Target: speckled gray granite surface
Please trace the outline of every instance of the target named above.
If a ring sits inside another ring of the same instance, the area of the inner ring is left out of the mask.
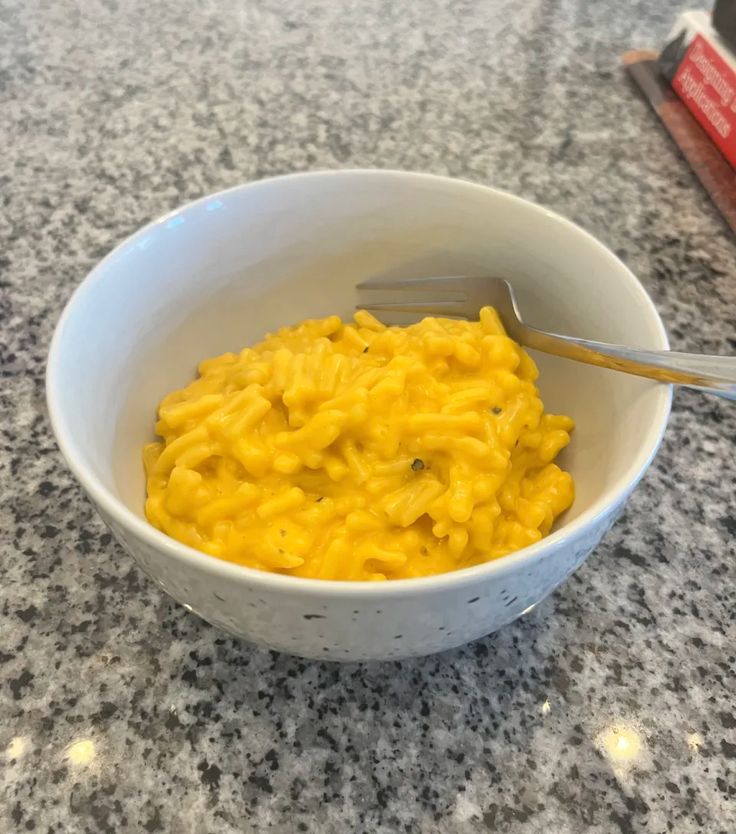
[[[44,358],[54,322],[74,286],[107,250],[145,221],[189,199],[238,182],[287,171],[340,166],[384,166],[447,173],[510,189],[570,216],[602,239],[639,275],[660,308],[677,349],[736,353],[736,265],[734,241],[647,107],[633,93],[616,62],[622,50],[660,42],[681,3],[597,0],[348,2],[139,0],[0,0],[0,357],[2,361],[0,467],[0,831],[231,834],[235,832],[621,832],[733,834],[736,829],[735,406],[680,391],[660,455],[614,530],[581,571],[526,619],[464,649],[426,659],[391,664],[332,666],[254,650],[217,632],[165,598],[117,547],[69,474],[50,434],[43,399]]]

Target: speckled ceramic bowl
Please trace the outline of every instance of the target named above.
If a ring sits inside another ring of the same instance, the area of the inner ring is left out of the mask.
[[[667,348],[666,334],[654,306],[634,276],[613,254],[573,223],[520,199],[485,187],[433,176],[387,171],[341,171],[289,176],[241,186],[195,202],[149,225],[121,244],[92,271],[71,299],[57,327],[49,355],[47,389],[50,414],[63,455],[121,544],[156,583],[190,610],[228,632],[267,647],[309,657],[343,660],[394,658],[440,651],[483,636],[520,616],[546,596],[583,562],[615,519],[655,453],[666,425],[671,395],[669,387],[548,357],[539,357],[542,395],[549,410],[572,414],[578,427],[563,460],[577,481],[577,501],[559,526],[542,542],[498,561],[445,575],[383,583],[352,583],[303,579],[265,573],[217,560],[172,540],[149,525],[143,516],[144,488],[140,447],[151,438],[155,406],[166,392],[189,381],[200,358],[243,347],[279,325],[336,312],[348,316],[356,302],[354,284],[367,277],[489,272],[512,280],[526,319],[544,329],[645,348]]]

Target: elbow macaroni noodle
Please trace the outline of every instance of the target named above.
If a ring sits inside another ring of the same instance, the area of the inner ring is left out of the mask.
[[[152,524],[174,538],[215,557],[256,568],[305,577],[344,580],[379,580],[436,574],[495,559],[540,540],[575,497],[572,477],[553,463],[557,454],[569,442],[572,419],[545,413],[535,383],[537,370],[533,360],[506,334],[493,308],[485,307],[478,323],[430,317],[408,327],[386,327],[364,310],[356,313],[354,323],[343,323],[338,316],[304,322],[269,335],[258,345],[201,362],[197,380],[163,399],[155,431],[164,439],[143,449],[147,481],[146,515]]]

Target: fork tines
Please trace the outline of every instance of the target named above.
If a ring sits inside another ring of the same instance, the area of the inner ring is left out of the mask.
[[[400,312],[450,316],[463,316],[465,312],[466,298],[463,283],[467,279],[461,276],[443,276],[400,279],[371,279],[357,285],[357,289],[361,291],[382,290],[400,292],[428,292],[451,293],[459,297],[454,299],[446,298],[418,301],[382,301],[358,305],[362,309],[373,312]]]

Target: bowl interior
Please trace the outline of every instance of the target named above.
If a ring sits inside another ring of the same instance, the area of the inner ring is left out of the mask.
[[[654,308],[635,278],[608,250],[575,226],[538,207],[494,190],[442,178],[393,172],[336,172],[279,178],[248,185],[194,203],[138,232],[101,263],[76,293],[57,330],[49,364],[49,395],[55,426],[65,452],[77,473],[83,470],[136,515],[143,516],[144,483],[141,460],[141,445],[151,438],[156,405],[165,393],[192,380],[198,360],[253,343],[270,329],[308,317],[337,313],[349,317],[358,300],[354,284],[369,277],[488,273],[509,278],[517,292],[524,317],[531,324],[557,332],[646,348],[666,348],[666,337]],[[541,373],[540,386],[547,409],[573,415],[578,427],[562,461],[575,476],[578,498],[564,520],[567,525],[604,499],[620,497],[654,450],[666,415],[667,389],[647,381],[536,354]]]

